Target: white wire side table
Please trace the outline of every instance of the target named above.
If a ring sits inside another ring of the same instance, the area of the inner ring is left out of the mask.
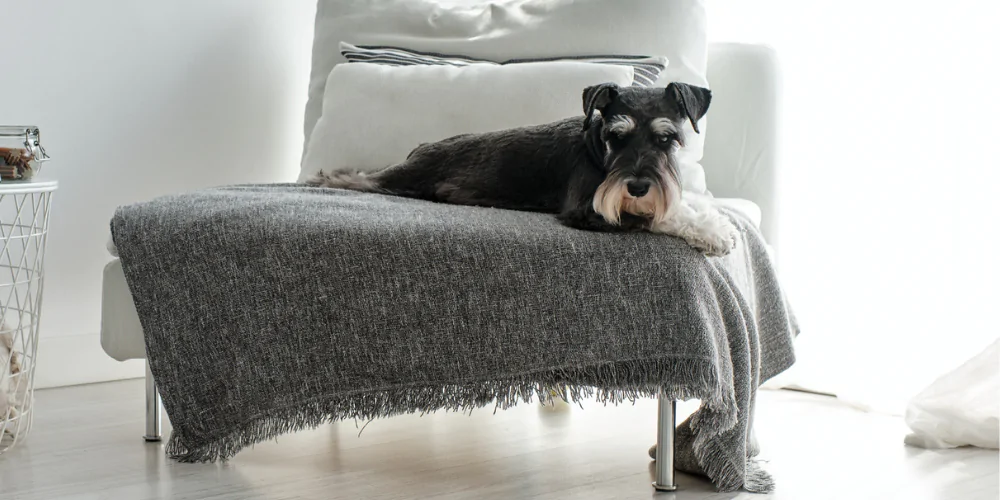
[[[59,187],[56,181],[33,180],[25,181],[0,182],[0,288],[0,408],[0,454],[10,449],[27,435],[31,427],[33,408],[33,377],[36,365],[40,315],[44,276],[44,257],[50,209],[51,194]]]

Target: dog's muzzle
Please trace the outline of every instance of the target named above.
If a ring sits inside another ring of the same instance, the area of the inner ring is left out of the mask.
[[[627,192],[632,196],[638,198],[645,196],[649,191],[651,181],[639,179],[641,180],[632,180],[627,183]]]

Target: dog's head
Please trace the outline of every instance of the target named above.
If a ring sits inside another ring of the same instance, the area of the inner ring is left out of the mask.
[[[661,222],[667,218],[681,195],[680,179],[673,155],[684,142],[683,132],[685,122],[690,122],[695,132],[699,132],[697,122],[706,114],[712,96],[708,89],[680,83],[672,83],[665,88],[620,87],[609,83],[586,88],[583,93],[584,131],[602,154],[606,177],[595,193],[593,208],[609,222],[618,224],[622,212],[651,218],[655,222]]]

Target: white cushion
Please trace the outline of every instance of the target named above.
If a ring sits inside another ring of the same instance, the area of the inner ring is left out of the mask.
[[[386,45],[442,54],[461,55],[498,62],[514,59],[606,54],[665,56],[670,63],[658,82],[659,87],[675,81],[707,87],[706,71],[707,51],[706,14],[703,0],[468,0],[443,4],[436,0],[319,0],[314,34],[313,61],[304,129],[307,140],[322,113],[324,90],[328,76],[335,65],[346,62],[338,47],[342,41],[360,45]],[[686,146],[677,154],[681,164],[691,164],[682,171],[688,189],[704,192],[703,172],[697,164],[702,155],[706,124],[700,123],[702,134],[695,134],[688,124]],[[577,96],[582,89],[576,89],[572,95]]]
[[[327,171],[345,168],[372,171],[403,161],[412,149],[423,143],[437,141],[461,134],[493,131],[520,126],[546,123],[582,114],[582,88],[604,82],[613,82],[623,86],[631,85],[633,77],[632,67],[578,62],[542,62],[507,65],[474,64],[462,67],[442,66],[392,66],[364,63],[340,64],[330,73],[324,98],[323,116],[314,128],[299,180],[303,180],[321,170]]]
[[[726,207],[741,213],[746,216],[753,225],[759,228],[762,221],[762,213],[760,207],[750,200],[735,198],[715,198],[716,203],[724,207]]]
[[[773,49],[759,45],[725,43],[711,45],[709,75],[713,89],[713,97],[709,113],[712,118],[712,130],[707,138],[702,163],[711,193],[717,197],[754,200],[762,212],[761,231],[769,244],[780,246],[778,180],[780,167],[777,156],[778,142],[779,75],[777,57]]]
[[[119,259],[113,259],[105,267],[103,272],[101,326],[101,345],[105,352],[114,359],[121,361],[145,358],[145,345],[142,327]],[[112,242],[108,249],[114,248]]]

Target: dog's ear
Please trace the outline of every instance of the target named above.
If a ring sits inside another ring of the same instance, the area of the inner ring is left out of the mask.
[[[585,114],[585,118],[583,126],[584,131],[589,130],[591,123],[593,114],[595,110],[602,110],[609,105],[612,100],[617,96],[620,87],[616,84],[612,83],[605,83],[585,88],[583,92],[583,109]]]
[[[675,101],[679,110],[684,113],[690,121],[695,132],[700,133],[697,123],[707,112],[710,104],[712,95],[709,89],[677,82],[669,83],[666,89],[666,97]]]

